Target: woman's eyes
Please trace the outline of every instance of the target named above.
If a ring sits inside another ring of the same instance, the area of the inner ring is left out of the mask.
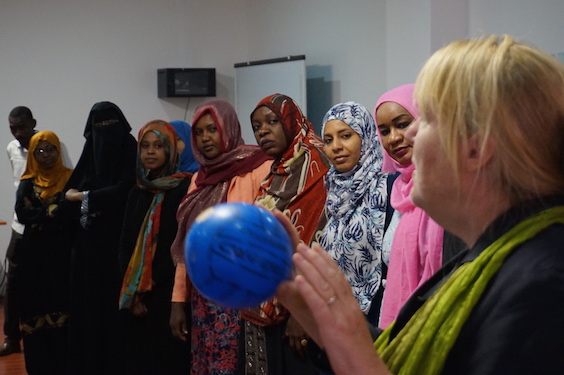
[[[148,149],[151,145],[149,144],[143,143],[142,145],[141,143],[141,148],[144,149]],[[161,143],[162,144],[156,144],[152,145],[155,148],[159,149],[164,147],[165,146]]]
[[[200,129],[194,129],[194,135],[197,136],[202,136],[204,133],[204,130]],[[205,131],[207,131],[209,133],[216,133],[217,131],[217,127],[213,126],[215,127],[207,127]]]
[[[402,122],[397,124],[396,127],[400,129],[404,129],[408,127],[411,123],[413,121],[408,121],[406,122]]]
[[[411,121],[404,121],[406,122],[401,122],[393,125],[394,128],[399,129],[405,129],[413,122]],[[388,128],[379,128],[380,132],[380,133],[382,136],[386,136],[390,134],[390,129]]]
[[[352,134],[350,133],[344,133],[339,135],[339,138],[346,140],[351,138],[352,136]],[[330,138],[328,137],[323,139],[324,144],[328,145],[332,143],[333,142],[333,138],[332,137]]]
[[[266,123],[271,126],[274,126],[280,123],[280,122],[278,118],[274,118],[274,119],[267,120]],[[260,123],[253,123],[252,126],[253,132],[257,132],[262,126],[262,124]]]

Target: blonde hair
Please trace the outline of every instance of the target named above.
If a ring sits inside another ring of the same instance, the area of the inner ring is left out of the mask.
[[[488,139],[493,140],[495,146],[493,157],[494,181],[511,200],[515,201],[564,192],[564,64],[552,56],[536,48],[516,41],[511,36],[503,35],[474,40],[458,40],[436,52],[426,63],[417,79],[415,95],[423,121],[437,122],[441,144],[454,169],[458,167],[458,149],[465,146],[464,140],[470,135],[478,134],[483,150]]]

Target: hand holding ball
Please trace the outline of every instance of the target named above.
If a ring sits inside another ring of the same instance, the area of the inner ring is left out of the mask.
[[[269,211],[251,204],[241,203],[223,203],[203,211],[194,222],[187,236],[185,246],[185,257],[187,269],[192,283],[200,293],[209,299],[225,307],[239,309],[254,307],[273,296],[279,284],[290,277],[292,269],[291,257],[293,252],[291,240],[285,228]]]

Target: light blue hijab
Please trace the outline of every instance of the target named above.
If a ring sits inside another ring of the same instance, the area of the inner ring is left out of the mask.
[[[335,105],[324,115],[322,133],[324,133],[326,123],[331,120],[341,120],[350,126],[362,139],[360,160],[351,171],[341,173],[332,166],[326,177],[327,199],[325,209],[328,220],[320,239],[320,244],[338,264],[350,282],[355,296],[364,313],[368,315],[373,297],[382,286],[382,244],[387,203],[387,174],[382,171],[383,154],[374,120],[371,114],[361,104],[351,101]]]
[[[185,172],[194,173],[198,170],[200,166],[193,156],[191,142],[191,126],[185,121],[176,120],[169,122],[175,129],[179,137],[185,144],[185,148],[180,155],[180,164],[179,169],[181,172]]]

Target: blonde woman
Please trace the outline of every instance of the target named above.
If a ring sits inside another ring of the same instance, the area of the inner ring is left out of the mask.
[[[510,36],[492,36],[484,39],[456,41],[435,53],[425,65],[416,82],[416,97],[421,115],[407,136],[415,138],[413,156],[416,172],[411,198],[445,229],[459,236],[470,247],[453,267],[441,269],[407,301],[395,322],[373,341],[378,332],[370,331],[351,293],[349,284],[322,249],[298,245],[294,261],[300,274],[279,289],[278,297],[326,352],[336,374],[551,374],[563,372],[564,358],[561,354],[564,343],[564,253],[562,246],[564,235],[564,65],[554,57],[533,47],[517,42]],[[301,309],[301,296],[310,309]]]

